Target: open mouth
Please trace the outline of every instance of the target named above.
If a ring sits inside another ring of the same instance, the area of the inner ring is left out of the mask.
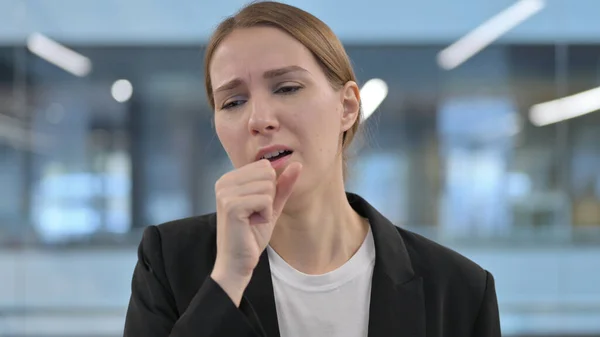
[[[266,159],[272,162],[292,154],[293,152],[294,151],[286,150],[280,150],[282,151],[278,151],[271,153],[267,154],[260,159]]]

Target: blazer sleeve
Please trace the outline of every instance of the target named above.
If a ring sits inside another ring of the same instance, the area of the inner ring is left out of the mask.
[[[499,313],[494,279],[492,274],[486,271],[486,285],[479,311],[475,323],[474,330],[472,336],[475,337],[501,337],[501,331]]]
[[[173,293],[170,287],[164,266],[160,234],[158,228],[150,225],[145,231],[138,249],[138,260],[134,270],[131,287],[131,294],[125,321],[124,337],[257,337],[264,336],[259,320],[249,302],[244,298],[238,309],[221,287],[212,278],[207,277],[184,312],[179,313]]]

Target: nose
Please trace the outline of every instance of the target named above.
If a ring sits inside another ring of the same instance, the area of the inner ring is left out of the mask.
[[[266,135],[271,134],[275,132],[279,129],[279,123],[274,110],[267,101],[255,99],[250,102],[251,108],[251,114],[248,122],[248,126],[249,130],[252,135],[256,135],[261,134]]]

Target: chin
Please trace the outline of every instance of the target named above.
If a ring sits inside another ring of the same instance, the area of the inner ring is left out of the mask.
[[[303,171],[298,179],[295,184],[293,188],[292,194],[290,195],[290,199],[297,199],[301,198],[311,191],[315,189],[314,188],[310,188],[309,183],[306,179],[307,177],[303,175],[304,171]]]

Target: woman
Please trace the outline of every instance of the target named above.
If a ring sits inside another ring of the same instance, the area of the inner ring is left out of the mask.
[[[126,319],[125,337],[277,336],[380,337],[386,336],[473,337],[501,336],[493,276],[464,257],[415,234],[396,227],[359,196],[344,191],[344,152],[352,140],[360,122],[360,94],[350,62],[340,42],[326,25],[313,16],[294,7],[274,2],[260,2],[249,5],[219,25],[208,45],[205,61],[206,90],[214,115],[216,132],[235,169],[221,177],[215,184],[217,213],[185,219],[147,228],[139,248],[139,259],[133,275],[131,299]]]

